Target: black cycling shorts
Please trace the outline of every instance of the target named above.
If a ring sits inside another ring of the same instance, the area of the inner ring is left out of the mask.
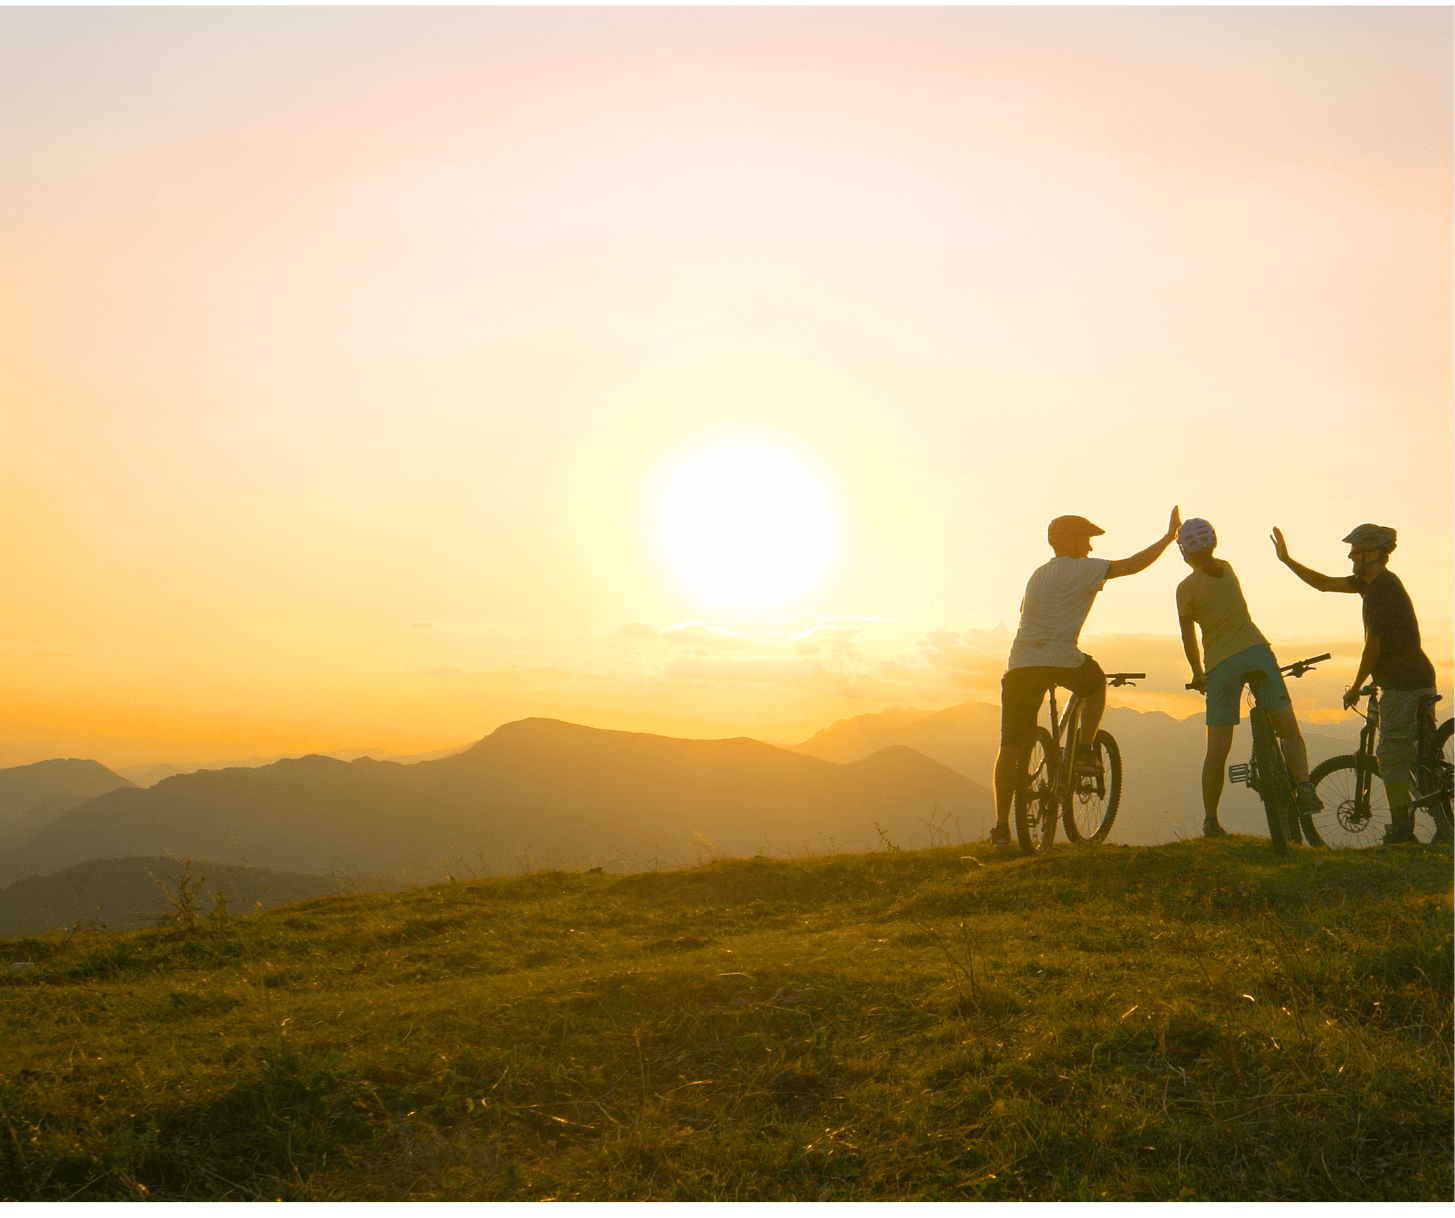
[[[1105,673],[1094,659],[1088,656],[1081,665],[1074,667],[1032,666],[1009,669],[1002,678],[1002,693],[1001,749],[1023,747],[1033,734],[1046,692],[1056,686],[1064,687],[1083,697],[1089,697],[1107,685]]]

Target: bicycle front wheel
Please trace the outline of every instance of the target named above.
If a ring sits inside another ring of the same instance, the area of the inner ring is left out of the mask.
[[[1038,726],[1022,753],[1015,799],[1015,818],[1017,834],[1022,853],[1028,855],[1048,852],[1054,840],[1058,813],[1059,798],[1056,788],[1056,748],[1050,732]]]
[[[1256,708],[1250,717],[1253,736],[1254,758],[1258,781],[1257,789],[1264,806],[1272,845],[1275,852],[1281,855],[1287,853],[1289,836],[1288,827],[1295,814],[1291,785],[1278,742],[1266,717]]]
[[[1121,793],[1122,763],[1119,747],[1112,736],[1105,731],[1098,731],[1093,742],[1093,752],[1102,765],[1102,776],[1096,777],[1073,773],[1071,777],[1071,794],[1063,810],[1064,826],[1068,839],[1074,842],[1092,844],[1103,842],[1109,834],[1116,817]]]
[[[1319,836],[1327,846],[1340,848],[1359,848],[1382,844],[1385,831],[1390,822],[1388,802],[1376,758],[1368,758],[1361,764],[1357,755],[1342,755],[1324,761],[1312,771],[1310,778],[1323,804],[1323,810],[1311,814]],[[1361,797],[1360,786],[1367,786],[1367,796]]]

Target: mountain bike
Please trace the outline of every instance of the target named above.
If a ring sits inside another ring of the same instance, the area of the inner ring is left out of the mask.
[[[1249,722],[1252,735],[1252,754],[1248,762],[1229,766],[1229,780],[1243,783],[1257,792],[1263,804],[1274,851],[1280,855],[1287,854],[1289,844],[1305,840],[1311,845],[1323,845],[1312,821],[1312,814],[1298,811],[1295,786],[1287,768],[1281,746],[1267,713],[1259,704],[1259,691],[1266,674],[1258,668],[1240,675],[1239,681],[1247,687],[1250,695]],[[1300,678],[1315,665],[1331,658],[1329,653],[1280,666],[1279,674]]]
[[[1324,803],[1324,810],[1314,816],[1317,833],[1328,845],[1353,848],[1382,844],[1391,816],[1375,750],[1380,718],[1378,691],[1372,683],[1360,690],[1360,696],[1369,698],[1357,753],[1329,758],[1314,769],[1310,777]],[[1434,705],[1439,695],[1422,701],[1418,717],[1419,733],[1416,765],[1411,777],[1411,807],[1417,841],[1452,841],[1452,733],[1455,729],[1455,719],[1435,727]]]
[[[1101,763],[1100,775],[1078,774],[1074,763],[1080,735],[1083,700],[1074,692],[1062,716],[1058,714],[1055,686],[1049,691],[1050,729],[1038,725],[1022,753],[1014,807],[1017,835],[1023,854],[1046,853],[1054,841],[1058,823],[1063,823],[1068,841],[1095,845],[1105,840],[1115,820],[1121,793],[1122,760],[1116,741],[1106,730],[1098,730],[1092,742],[1093,753]],[[1108,687],[1120,687],[1145,678],[1146,673],[1115,673],[1106,675]]]

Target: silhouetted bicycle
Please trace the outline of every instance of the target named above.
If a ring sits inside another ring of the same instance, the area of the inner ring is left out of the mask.
[[[1063,823],[1069,841],[1093,845],[1105,840],[1116,818],[1121,792],[1122,760],[1116,741],[1107,731],[1098,729],[1091,746],[1102,767],[1099,775],[1078,774],[1074,763],[1080,732],[1083,700],[1074,693],[1063,715],[1058,716],[1055,686],[1049,692],[1050,731],[1039,725],[1022,752],[1015,802],[1015,818],[1018,841],[1024,854],[1046,853],[1054,842],[1058,822]],[[1146,677],[1146,673],[1115,673],[1106,675],[1108,687],[1120,687]]]
[[[1314,814],[1315,829],[1322,841],[1332,846],[1357,848],[1382,843],[1391,817],[1375,749],[1380,718],[1378,691],[1372,683],[1360,690],[1360,697],[1369,697],[1357,753],[1328,759],[1312,770],[1311,778],[1325,806],[1322,812]],[[1419,709],[1419,738],[1416,767],[1412,775],[1411,804],[1417,841],[1452,842],[1452,734],[1455,730],[1455,720],[1447,720],[1436,729],[1433,704],[1441,699],[1437,696],[1423,700]]]
[[[1244,783],[1258,793],[1264,806],[1272,844],[1276,854],[1286,854],[1289,842],[1298,843],[1301,837],[1311,845],[1323,845],[1311,819],[1312,814],[1298,812],[1296,789],[1287,768],[1280,744],[1267,713],[1259,704],[1259,691],[1266,674],[1259,668],[1240,675],[1240,682],[1248,688],[1250,699],[1249,717],[1253,746],[1249,762],[1230,766],[1228,776],[1231,781]],[[1316,664],[1332,658],[1328,653],[1279,667],[1280,674],[1300,678]]]

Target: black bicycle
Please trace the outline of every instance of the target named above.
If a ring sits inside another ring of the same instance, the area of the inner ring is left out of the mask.
[[[1313,845],[1324,845],[1309,813],[1298,811],[1295,785],[1287,768],[1280,744],[1267,713],[1259,704],[1259,689],[1267,674],[1257,669],[1241,674],[1240,682],[1248,688],[1250,696],[1249,720],[1253,744],[1249,762],[1230,766],[1228,774],[1231,781],[1244,783],[1257,792],[1264,806],[1273,849],[1279,854],[1286,854],[1290,842],[1296,844],[1302,839]],[[1300,678],[1315,665],[1332,658],[1328,653],[1279,667],[1280,674]]]
[[[1095,845],[1105,840],[1116,818],[1121,792],[1122,760],[1118,745],[1108,731],[1098,730],[1091,744],[1094,754],[1101,764],[1099,775],[1076,773],[1075,759],[1080,733],[1083,699],[1074,693],[1063,715],[1058,715],[1055,686],[1049,691],[1050,729],[1038,725],[1022,753],[1015,802],[1015,818],[1018,841],[1024,854],[1046,853],[1054,841],[1058,823],[1063,824],[1068,841]],[[1115,673],[1106,675],[1108,687],[1120,687],[1145,678],[1146,673]]]
[[[1330,758],[1314,768],[1311,777],[1325,808],[1313,816],[1317,832],[1325,844],[1356,848],[1383,843],[1391,818],[1375,748],[1381,716],[1377,688],[1371,683],[1358,692],[1368,699],[1357,753]],[[1455,719],[1435,727],[1434,703],[1440,700],[1438,695],[1423,700],[1419,709],[1417,759],[1411,782],[1411,807],[1417,841],[1452,842],[1452,738]]]

